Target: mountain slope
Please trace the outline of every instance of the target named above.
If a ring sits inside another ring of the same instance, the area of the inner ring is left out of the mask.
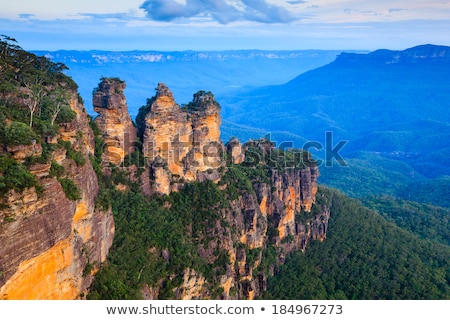
[[[448,96],[450,95],[448,74],[450,67],[447,56],[450,55],[450,47],[434,47],[436,52],[427,57],[404,60],[400,59],[396,62],[391,61],[397,52],[387,51],[376,51],[367,55],[342,53],[332,64],[304,73],[284,85],[267,87],[245,93],[245,100],[238,97],[230,100],[232,108],[224,110],[224,118],[237,123],[244,118],[248,120],[246,124],[267,130],[283,130],[316,139],[322,137],[324,130],[334,129],[338,137],[351,137],[356,134],[359,136],[381,130],[395,130],[395,126],[402,124],[409,128],[415,124],[410,121],[431,120],[445,122],[450,122],[450,115],[445,111],[449,106]],[[319,128],[304,126],[305,123],[320,124]],[[443,51],[441,60],[433,56],[440,55],[439,49]],[[286,126],[282,127],[279,123],[288,119]],[[246,116],[250,113],[254,114],[250,120]],[[404,51],[411,53],[414,49]],[[416,50],[421,51],[419,46]]]
[[[353,165],[352,159],[361,159],[357,152],[370,153],[411,167],[410,172],[402,177],[406,180],[415,181],[422,176],[429,178],[437,178],[444,175],[450,175],[450,150],[448,146],[450,135],[450,77],[450,47],[425,45],[401,51],[380,50],[367,54],[342,53],[334,62],[322,67],[305,73],[283,85],[266,87],[241,93],[232,99],[227,99],[223,102],[224,126],[223,137],[234,136],[249,138],[270,132],[273,140],[279,142],[292,141],[296,147],[302,147],[306,141],[319,141],[325,149],[325,131],[332,131],[335,143],[341,140],[347,141],[340,154],[346,158],[349,165]],[[354,186],[360,185],[368,186],[378,182],[374,179],[360,179]],[[325,182],[334,185],[332,180],[328,179],[327,172],[334,168],[324,168],[323,177]],[[312,147],[311,152],[323,157],[323,150],[318,152]],[[377,160],[369,164],[378,164]]]
[[[450,295],[450,247],[423,240],[387,222],[378,214],[364,207],[358,202],[349,198],[334,190],[321,188],[318,194],[323,194],[330,201],[331,209],[334,214],[331,220],[326,242],[313,242],[305,253],[294,253],[269,281],[267,298],[276,299],[439,299],[448,299]],[[286,286],[286,282],[292,285]]]

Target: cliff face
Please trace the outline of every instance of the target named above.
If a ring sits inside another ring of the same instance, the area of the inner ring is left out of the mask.
[[[282,174],[274,172],[271,177],[271,181],[266,183],[257,182],[252,185],[253,192],[243,192],[235,199],[230,201],[230,207],[221,210],[219,219],[207,222],[210,227],[204,232],[208,236],[199,238],[198,256],[214,266],[218,260],[221,271],[212,281],[208,280],[197,270],[188,267],[182,275],[182,284],[173,289],[175,299],[254,299],[263,295],[267,290],[267,279],[271,276],[278,265],[284,263],[285,257],[294,251],[305,251],[309,242],[313,240],[323,241],[326,237],[330,210],[328,206],[314,204],[314,210],[310,211],[310,199],[303,200],[300,194],[295,192],[315,183],[316,167],[297,171],[293,170]],[[157,299],[161,286],[146,288],[144,296],[149,299]],[[219,188],[226,191],[232,182],[219,181]],[[318,189],[311,189],[312,202]],[[219,258],[223,253],[227,258],[223,261]],[[164,254],[169,256],[173,253],[169,251]],[[310,175],[311,170],[315,174]]]
[[[98,191],[97,177],[88,159],[88,155],[94,152],[94,139],[84,107],[78,101],[76,94],[72,94],[70,101],[70,108],[76,112],[76,118],[69,123],[60,125],[58,136],[48,138],[54,144],[58,138],[66,142],[71,142],[71,150],[75,150],[85,160],[78,164],[67,155],[68,151],[55,146],[47,163],[37,163],[31,166],[30,170],[37,178],[42,190],[37,191],[35,187],[26,189],[22,193],[12,190],[1,200],[0,219],[0,299],[77,299],[87,290],[101,262],[105,260],[113,239],[114,231],[114,222],[111,213],[100,210],[95,207],[95,201]],[[59,179],[50,173],[52,161],[65,169],[62,178],[72,180],[80,192],[77,200],[68,200]],[[14,150],[9,150],[15,155]]]
[[[225,227],[220,227],[218,222],[212,232],[220,239],[206,250],[200,250],[199,255],[214,262],[213,252],[222,251],[228,252],[229,264],[225,273],[220,279],[220,285],[223,290],[221,299],[253,299],[262,295],[266,290],[267,279],[273,272],[277,264],[281,264],[289,253],[300,250],[305,251],[308,243],[312,240],[323,241],[326,237],[330,212],[329,207],[314,204],[317,191],[317,180],[319,172],[315,163],[305,167],[289,169],[269,169],[269,181],[264,181],[253,180],[252,189],[243,193],[235,200],[231,202],[231,208],[224,213]],[[265,152],[273,146],[269,143],[262,143],[257,147]],[[232,182],[224,183],[222,180],[219,184],[220,189],[227,190]],[[210,293],[205,289],[200,298],[208,297]],[[243,146],[243,155],[250,144],[254,145],[253,142]],[[269,252],[276,252],[275,256],[270,258]],[[229,149],[229,156],[233,155],[233,149]],[[239,145],[235,138],[234,144]]]
[[[214,285],[197,270],[187,267],[182,276],[182,283],[173,290],[176,299],[198,299],[217,298],[210,287],[215,285],[221,287],[221,299],[252,299],[260,296],[265,290],[267,280],[277,264],[283,263],[286,255],[295,250],[304,250],[310,240],[325,240],[330,214],[328,207],[313,208],[315,201],[319,171],[316,164],[310,162],[300,163],[303,153],[291,159],[294,163],[291,169],[272,159],[280,156],[272,143],[263,139],[243,144],[235,137],[224,146],[220,140],[220,120],[219,107],[212,94],[201,91],[194,95],[193,101],[182,108],[175,102],[172,93],[165,85],[159,83],[156,95],[141,109],[137,121],[143,143],[143,155],[148,161],[148,177],[145,172],[141,179],[148,180],[153,190],[149,193],[169,194],[182,188],[186,182],[209,180],[218,183],[219,189],[226,192],[244,182],[234,181],[234,175],[245,167],[266,177],[253,177],[247,189],[234,198],[230,196],[228,209],[221,209],[221,219],[207,222],[211,225],[205,232],[209,242],[198,247],[198,255],[205,261],[213,265],[218,258],[218,252],[226,253],[228,262],[220,276],[214,280]],[[157,298],[161,289],[160,285],[151,287],[145,286],[144,297],[152,299]],[[267,253],[276,252],[271,258],[271,266],[267,267]],[[171,252],[163,251],[161,256],[170,256]],[[201,237],[197,240],[203,243],[205,239]]]
[[[95,120],[99,128],[103,132],[103,136],[105,143],[103,156],[105,163],[110,162],[118,166],[123,161],[124,156],[134,152],[134,146],[137,136],[136,128],[134,127],[128,112],[125,95],[124,96],[125,83],[119,79],[109,78],[103,78],[93,95],[93,103],[94,109],[99,115]]]
[[[143,131],[143,156],[148,159],[150,171],[150,179],[153,184],[153,191],[157,193],[168,194],[172,191],[176,191],[185,181],[189,182],[205,179],[213,180],[218,178],[217,169],[221,164],[220,154],[223,150],[223,146],[220,140],[220,127],[221,119],[219,113],[219,106],[211,93],[199,92],[194,95],[193,101],[183,108],[176,103],[170,90],[164,84],[160,83],[157,88],[156,98],[149,100],[148,112],[139,124]],[[207,170],[208,174],[204,174]]]

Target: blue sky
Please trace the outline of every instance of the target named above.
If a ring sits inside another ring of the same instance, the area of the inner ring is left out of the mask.
[[[47,50],[68,49],[89,50],[93,49],[108,50],[210,50],[243,49],[292,50],[301,49],[356,49],[373,50],[381,48],[394,49],[404,49],[416,45],[429,43],[450,46],[450,0],[427,1],[423,0],[234,0],[31,0],[0,0],[0,33],[16,38],[25,50]]]

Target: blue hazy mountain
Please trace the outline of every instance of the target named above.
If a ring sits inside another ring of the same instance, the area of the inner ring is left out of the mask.
[[[422,45],[402,51],[378,50],[367,54],[341,53],[334,62],[302,74],[283,85],[269,86],[243,92],[225,101],[223,129],[225,140],[230,136],[238,136],[244,140],[269,133],[272,140],[279,143],[290,141],[297,147],[302,147],[306,141],[317,141],[324,145],[326,131],[332,132],[334,143],[341,140],[349,141],[341,151],[348,161],[350,167],[321,168],[322,180],[353,195],[400,192],[402,188],[415,183],[424,179],[434,179],[450,174],[450,47],[431,45]]]
[[[97,85],[100,77],[119,77],[127,83],[126,95],[131,115],[135,116],[139,107],[146,104],[146,99],[153,96],[155,88],[159,82],[163,82],[171,88],[177,101],[186,103],[192,100],[192,94],[200,90],[211,91],[218,97],[225,96],[234,92],[238,89],[284,83],[301,73],[321,66],[334,60],[340,51],[307,50],[303,51],[272,51],[244,50],[242,51],[186,51],[176,52],[142,51],[113,52],[107,51],[34,51],[39,55],[44,55],[56,62],[61,62],[69,67],[67,74],[73,77],[79,86],[80,93],[85,101],[88,112],[92,112],[91,102],[92,96],[92,91]]]

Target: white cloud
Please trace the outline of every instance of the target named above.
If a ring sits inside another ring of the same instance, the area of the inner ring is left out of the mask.
[[[203,17],[221,24],[226,24],[237,21],[253,21],[263,23],[284,23],[298,20],[299,17],[282,5],[286,5],[285,1],[278,1],[282,4],[275,4],[264,0],[242,0],[230,2],[226,0],[186,0],[184,4],[174,0],[146,0],[140,7],[145,11],[149,19],[159,21],[173,21],[178,19]]]

